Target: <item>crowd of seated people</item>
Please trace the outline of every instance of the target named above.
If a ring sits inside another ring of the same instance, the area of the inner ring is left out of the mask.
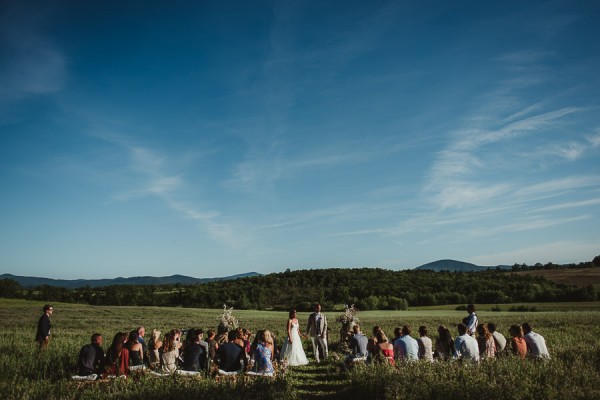
[[[274,370],[273,363],[276,353],[275,341],[270,331],[266,330],[259,331],[252,342],[252,334],[250,330],[240,328],[228,332],[228,341],[222,344],[218,343],[214,329],[209,329],[205,340],[203,329],[191,329],[184,331],[173,329],[162,336],[161,330],[153,329],[147,345],[143,337],[145,332],[144,326],[130,332],[117,332],[106,352],[102,349],[103,337],[99,332],[92,335],[91,342],[82,347],[78,358],[77,377],[85,377],[94,375],[98,377],[117,377],[126,376],[136,370],[149,369],[161,375],[184,371],[191,373],[207,372],[212,365],[222,372],[229,372],[251,371],[256,374],[272,375]]]
[[[509,329],[510,341],[501,333],[497,331],[494,323],[480,323],[475,312],[475,306],[471,304],[466,307],[470,315],[456,325],[457,336],[453,338],[450,329],[442,325],[437,328],[438,335],[434,347],[432,339],[428,335],[428,330],[426,326],[419,326],[419,338],[415,340],[411,335],[413,330],[410,325],[394,328],[394,339],[390,342],[380,326],[373,326],[372,336],[367,340],[367,363],[388,363],[394,365],[402,361],[424,360],[428,362],[454,360],[477,362],[511,354],[520,358],[546,359],[550,357],[544,337],[533,331],[529,322],[522,325],[512,325]],[[351,347],[352,352],[346,360],[347,364],[353,360],[361,359],[362,355],[358,346]],[[353,333],[362,341],[363,336],[359,329]]]
[[[277,350],[273,335],[268,329],[259,330],[251,342],[252,334],[249,330],[240,328],[229,331],[225,342],[217,338],[215,330],[208,330],[205,338],[203,329],[190,329],[183,332],[175,328],[163,335],[157,328],[153,330],[146,346],[144,326],[130,332],[117,332],[106,352],[102,349],[103,337],[98,332],[92,335],[91,342],[81,348],[77,364],[78,376],[126,376],[136,369],[149,369],[160,374],[170,374],[180,371],[195,373],[207,372],[213,364],[219,374],[236,374],[244,371],[253,374],[271,376],[274,372],[274,362],[277,358]],[[355,323],[349,342],[350,353],[345,357],[345,366],[351,366],[357,362],[374,363],[384,363],[393,365],[420,360],[428,362],[454,360],[465,362],[477,362],[510,355],[521,358],[545,359],[550,357],[544,337],[534,331],[529,323],[509,326],[509,340],[497,330],[494,323],[478,323],[474,305],[469,305],[469,316],[456,326],[457,337],[453,338],[450,329],[442,325],[437,328],[437,338],[430,338],[427,326],[419,326],[417,339],[413,338],[411,326],[407,324],[394,330],[394,339],[390,340],[380,326],[374,326],[370,339],[363,334],[359,325]]]

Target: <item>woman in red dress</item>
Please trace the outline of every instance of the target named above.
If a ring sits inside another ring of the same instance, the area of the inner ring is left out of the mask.
[[[376,335],[377,340],[376,349],[376,359],[378,354],[381,357],[388,361],[391,365],[395,365],[394,354],[394,350],[393,345],[389,342],[387,337],[381,329]]]

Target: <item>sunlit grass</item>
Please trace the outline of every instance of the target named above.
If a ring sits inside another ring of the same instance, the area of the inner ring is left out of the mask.
[[[79,350],[94,332],[102,333],[109,343],[116,331],[128,331],[142,324],[149,330],[157,328],[165,332],[173,328],[215,328],[220,310],[148,307],[107,307],[56,303],[51,342],[47,352],[38,354],[33,337],[43,303],[38,302],[0,299],[0,394],[3,399],[94,399],[110,397],[123,399],[212,398],[224,399],[231,398],[400,398],[404,399],[453,398],[468,399],[478,397],[505,399],[600,398],[600,313],[591,302],[584,307],[587,311],[497,312],[483,310],[478,313],[481,322],[493,321],[504,334],[511,324],[529,321],[546,339],[553,360],[544,364],[508,358],[465,368],[456,363],[417,364],[403,365],[396,368],[359,368],[346,375],[341,369],[341,363],[330,360],[322,364],[290,369],[285,378],[272,382],[260,381],[229,383],[174,377],[160,379],[145,376],[120,382],[103,382],[84,385],[73,383],[69,378],[74,371]],[[414,309],[407,311],[371,311],[358,313],[364,331],[369,332],[374,325],[380,325],[390,337],[395,327],[409,324],[415,328],[424,324],[433,332],[440,323],[453,328],[467,313],[463,311],[449,310]],[[234,310],[242,326],[253,330],[268,328],[276,334],[280,343],[285,337],[286,312]],[[334,348],[339,336],[339,326],[334,321],[339,312],[327,312],[330,325],[329,345]],[[299,317],[303,331],[309,313],[300,313]],[[313,358],[308,340],[304,344],[308,357]]]

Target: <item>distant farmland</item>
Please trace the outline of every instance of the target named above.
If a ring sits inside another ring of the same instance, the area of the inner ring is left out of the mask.
[[[523,275],[529,275],[542,276],[549,280],[559,284],[582,286],[592,285],[596,286],[600,286],[600,268],[578,268],[574,269],[564,268],[559,269],[537,270],[515,272],[516,274]]]

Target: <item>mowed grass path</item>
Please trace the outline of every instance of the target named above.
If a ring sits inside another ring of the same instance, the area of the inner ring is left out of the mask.
[[[347,375],[341,371],[340,365],[330,360],[317,363],[311,360],[310,365],[299,367],[292,367],[288,373],[288,377],[292,387],[296,392],[299,398],[304,399],[348,399],[349,381]]]

